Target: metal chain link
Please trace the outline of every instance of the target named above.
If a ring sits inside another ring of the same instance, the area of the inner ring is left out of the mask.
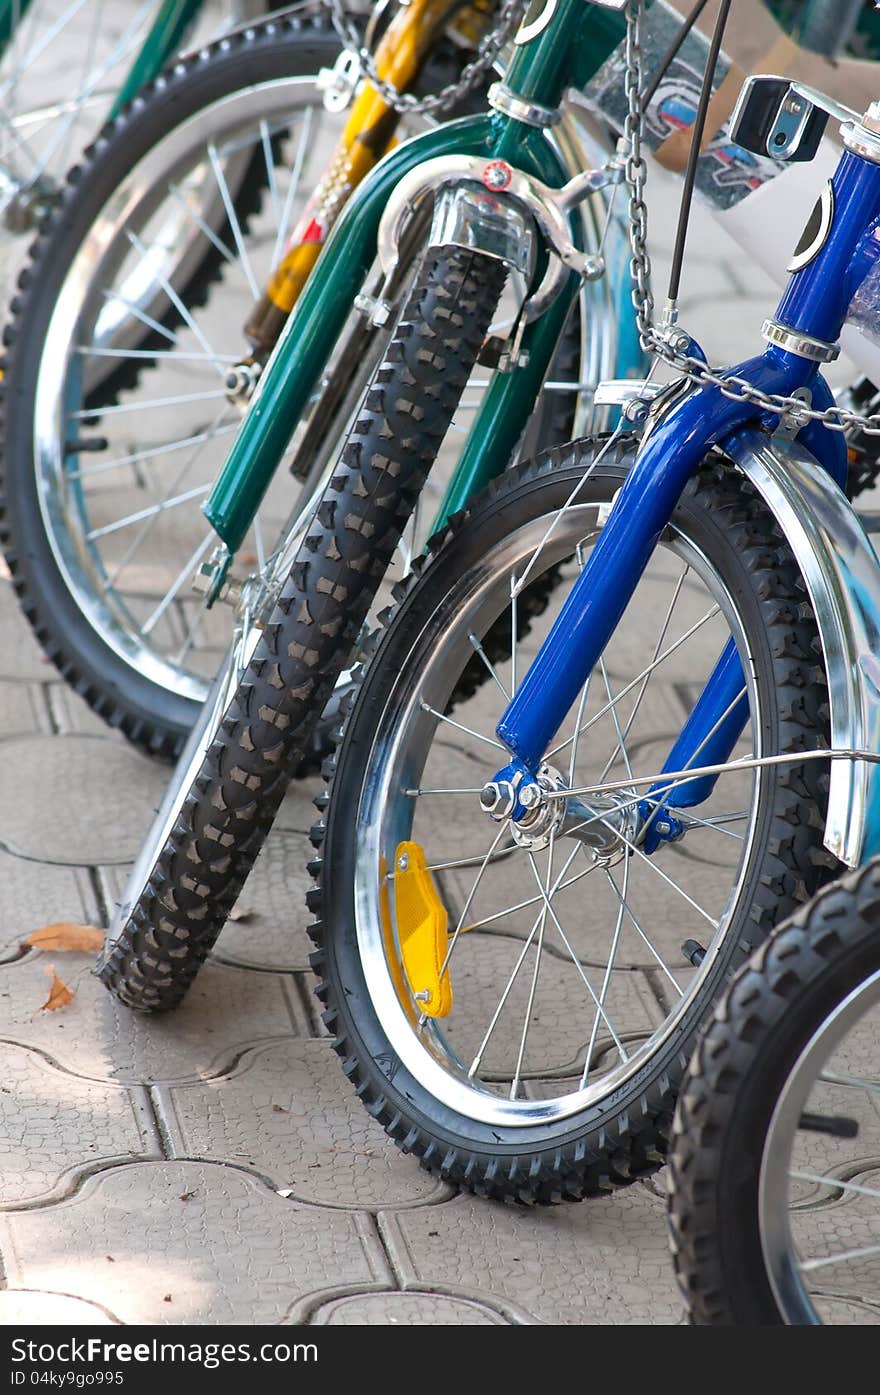
[[[644,0],[629,0],[625,52],[625,89],[627,97],[627,113],[623,138],[626,151],[625,175],[630,194],[629,205],[632,293],[640,341],[643,348],[699,386],[714,386],[729,400],[746,401],[766,412],[787,417],[791,422],[803,425],[812,420],[819,421],[829,429],[838,432],[856,428],[871,436],[880,436],[880,414],[863,415],[839,405],[821,411],[811,408],[799,397],[764,393],[742,378],[710,367],[703,360],[679,350],[653,323],[654,302],[651,286],[651,268],[647,245],[647,207],[644,198],[647,168],[641,147],[644,117],[642,106],[641,22]]]
[[[503,0],[496,25],[481,40],[477,49],[477,57],[464,67],[458,80],[437,92],[420,97],[401,91],[379,76],[372,53],[362,44],[360,36],[346,14],[343,0],[324,0],[330,10],[333,26],[344,48],[358,59],[361,70],[386,103],[399,113],[426,114],[439,112],[454,105],[478,84],[484,74],[491,68],[501,49],[518,27],[527,8],[528,0]]]

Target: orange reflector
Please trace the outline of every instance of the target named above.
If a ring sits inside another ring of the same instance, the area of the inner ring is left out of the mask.
[[[393,886],[395,918],[404,972],[419,1011],[430,1017],[446,1017],[452,1008],[452,989],[448,968],[441,973],[448,947],[448,916],[427,866],[423,850],[416,842],[401,842],[396,849]]]

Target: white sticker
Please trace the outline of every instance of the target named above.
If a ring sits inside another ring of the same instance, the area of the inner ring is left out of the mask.
[[[525,45],[538,36],[547,27],[556,11],[558,0],[546,0],[544,7],[536,19],[529,21],[525,19],[514,38],[514,44],[520,46]]]

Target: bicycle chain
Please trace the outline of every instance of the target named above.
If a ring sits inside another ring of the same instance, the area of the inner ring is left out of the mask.
[[[820,411],[812,408],[799,397],[764,393],[742,378],[711,367],[702,360],[677,348],[668,331],[658,331],[654,324],[654,302],[651,286],[651,268],[647,245],[647,208],[644,197],[647,167],[641,148],[644,117],[642,105],[641,21],[643,12],[643,0],[628,0],[625,54],[625,90],[627,97],[627,114],[624,127],[625,175],[630,194],[629,211],[631,257],[630,264],[633,283],[632,297],[641,346],[698,386],[716,387],[727,399],[748,402],[770,414],[784,416],[793,424],[804,425],[811,420],[819,421],[830,430],[842,432],[856,427],[869,436],[880,436],[880,414],[863,415],[838,405]],[[672,330],[671,334],[687,338],[681,330]]]
[[[518,27],[526,11],[528,0],[503,0],[495,27],[484,35],[478,44],[477,57],[464,67],[458,80],[435,93],[420,97],[401,91],[379,75],[371,52],[362,44],[360,36],[346,14],[343,0],[326,0],[334,28],[344,48],[358,59],[362,72],[387,104],[400,113],[425,114],[441,111],[455,104],[478,84],[484,73],[490,69],[502,48]]]

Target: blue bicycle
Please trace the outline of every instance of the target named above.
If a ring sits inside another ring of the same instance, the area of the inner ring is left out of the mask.
[[[822,376],[846,317],[875,324],[880,273],[880,104],[861,118],[784,79],[758,78],[746,84],[733,126],[740,146],[788,159],[809,159],[830,112],[841,124],[844,152],[793,252],[788,289],[764,329],[765,351],[736,368],[715,372],[673,315],[686,217],[679,232],[668,313],[654,330],[647,296],[636,294],[644,343],[685,374],[663,390],[646,386],[635,409],[645,430],[575,443],[505,476],[437,538],[376,639],[328,776],[331,795],[313,836],[318,990],[345,1072],[392,1138],[436,1174],[484,1195],[535,1202],[596,1194],[648,1174],[663,1162],[675,1099],[699,1025],[731,974],[755,945],[835,870],[876,852],[878,790],[872,754],[880,736],[880,575],[869,541],[841,491],[846,466],[843,427],[857,422],[836,404]],[[636,285],[645,285],[638,146],[630,161]],[[550,574],[570,579],[543,604]]]

